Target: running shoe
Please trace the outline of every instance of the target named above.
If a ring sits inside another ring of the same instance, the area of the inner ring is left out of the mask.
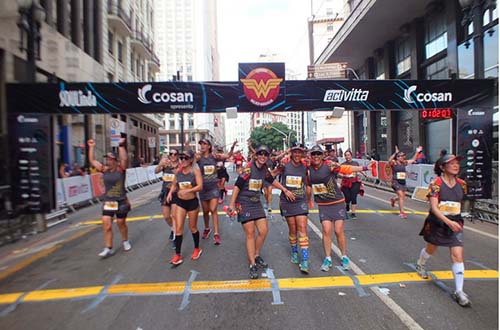
[[[214,234],[214,245],[220,245],[221,243],[220,235],[218,234]]]
[[[393,196],[390,200],[391,206],[392,207],[394,208],[395,206],[396,200]]]
[[[407,219],[407,214],[405,212],[401,212],[400,215],[401,218],[403,219]]]
[[[173,231],[173,229],[170,233],[169,238],[170,241],[174,241],[175,239],[175,235]]]
[[[299,262],[298,252],[293,252],[292,251],[291,256],[290,262],[294,264],[298,264]]]
[[[205,228],[202,235],[202,239],[207,239],[212,231],[210,228]]]
[[[349,268],[350,261],[348,257],[344,256],[343,258],[342,256],[341,262],[343,270],[348,270]]]
[[[320,268],[321,270],[326,272],[329,271],[332,266],[332,261],[330,259],[326,258],[325,258]]]
[[[351,213],[350,217],[352,218],[350,219],[356,219],[357,217],[355,213]]]
[[[199,248],[195,248],[192,254],[191,259],[194,260],[195,260],[199,259],[203,251],[203,250]]]
[[[264,268],[268,268],[268,264],[265,262],[261,256],[256,256],[255,259],[255,264],[260,267],[264,269]]]
[[[452,295],[453,298],[460,306],[465,307],[469,307],[471,306],[471,302],[466,293],[462,291],[455,291]]]
[[[427,279],[429,276],[425,267],[425,265],[422,265],[417,262],[416,266],[416,270],[419,276],[424,279]]]
[[[258,277],[258,269],[256,264],[252,265],[250,265],[249,270],[249,275],[250,279],[257,279]]]
[[[113,255],[113,251],[112,248],[105,247],[102,251],[103,252],[101,252],[97,255],[102,258],[106,258],[111,256]]]
[[[299,267],[300,271],[306,274],[310,273],[309,272],[309,268],[308,261],[306,260],[302,260],[300,264],[299,263]]]
[[[122,242],[123,246],[123,250],[126,251],[130,251],[132,247],[131,246],[130,242],[127,240],[126,240]]]
[[[170,263],[174,265],[181,265],[179,264],[183,263],[183,259],[181,255],[179,254],[175,254],[173,258],[171,259]]]

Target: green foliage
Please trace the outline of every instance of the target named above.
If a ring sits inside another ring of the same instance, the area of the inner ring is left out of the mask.
[[[290,136],[290,142],[287,146],[294,144],[297,140],[297,134],[294,130],[290,135],[290,130],[285,124],[281,123],[274,123],[255,128],[251,133],[250,138],[255,149],[259,146],[264,144],[268,146],[269,148],[279,150],[283,150],[283,140],[286,133],[286,137]],[[274,127],[275,129],[271,128],[270,126]],[[284,134],[280,133],[279,131],[283,132]]]

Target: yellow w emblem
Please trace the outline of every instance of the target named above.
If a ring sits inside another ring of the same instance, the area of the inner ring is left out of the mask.
[[[262,80],[258,82],[254,79],[240,79],[240,80],[244,85],[247,88],[252,90],[256,93],[257,97],[262,97],[267,98],[268,95],[270,91],[271,90],[277,87],[284,80],[281,78],[272,78],[270,79],[269,79],[265,82]]]

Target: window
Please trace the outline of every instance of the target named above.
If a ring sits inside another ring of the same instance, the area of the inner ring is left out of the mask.
[[[385,79],[384,62],[384,61],[383,57],[379,58],[378,58],[376,62],[376,78],[377,80],[381,80]]]
[[[327,26],[327,31],[329,32],[333,32],[334,28],[333,24],[332,23],[328,23]]]
[[[484,32],[483,36],[484,48],[484,78],[491,78],[498,77],[499,68],[498,63],[498,55],[499,57],[498,48],[498,24]]]
[[[425,26],[426,31],[425,34],[425,45],[426,59],[428,59],[442,51],[446,50],[447,46],[446,16],[441,12],[427,18]]]
[[[130,56],[130,69],[133,75],[134,71],[134,61],[133,54],[131,51]]]
[[[411,48],[409,39],[401,39],[396,42],[396,47],[395,52],[396,50],[396,75],[399,76],[411,69]]]
[[[474,74],[474,44],[469,40],[458,46],[458,71],[460,79],[474,79],[475,75]]]
[[[448,69],[447,58],[444,58],[440,60],[433,63],[426,67],[426,79],[430,80],[437,79],[447,79],[449,78],[448,73]]]
[[[326,8],[326,15],[329,16],[333,16],[334,12],[333,13],[333,8]]]
[[[108,30],[108,52],[113,55],[113,47],[114,39],[113,39],[114,37],[112,32]]]
[[[123,46],[122,42],[119,41],[117,44],[117,51],[118,61],[121,63],[123,63],[123,55],[122,50],[123,52]]]

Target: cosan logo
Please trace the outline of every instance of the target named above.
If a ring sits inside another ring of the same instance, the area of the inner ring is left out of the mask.
[[[92,93],[89,89],[86,93],[80,90],[61,90],[59,93],[60,103],[59,107],[96,107],[97,105],[96,97]]]
[[[37,123],[39,122],[38,118],[26,117],[23,115],[19,115],[17,118],[18,123]]]
[[[369,91],[364,90],[360,89],[354,89],[354,88],[349,91],[343,90],[327,90],[325,93],[323,102],[345,102],[352,101],[350,102],[363,101],[367,101],[369,95]]]
[[[423,93],[416,93],[417,87],[416,85],[412,85],[407,89],[404,90],[404,101],[408,103],[415,103],[417,101],[422,102],[436,102],[434,101],[443,102],[451,102],[453,98],[452,92],[439,92],[429,93],[431,92]],[[415,100],[411,97],[413,92],[416,95]]]
[[[483,111],[474,111],[474,109],[471,109],[467,111],[468,115],[471,116],[484,116],[485,114],[485,112]]]
[[[151,94],[151,99],[148,98],[148,94],[152,91],[152,84],[147,84],[142,87],[138,89],[138,99],[141,103],[145,104],[156,103],[165,103],[188,102],[194,102],[194,98],[193,93],[189,92],[155,92]]]

